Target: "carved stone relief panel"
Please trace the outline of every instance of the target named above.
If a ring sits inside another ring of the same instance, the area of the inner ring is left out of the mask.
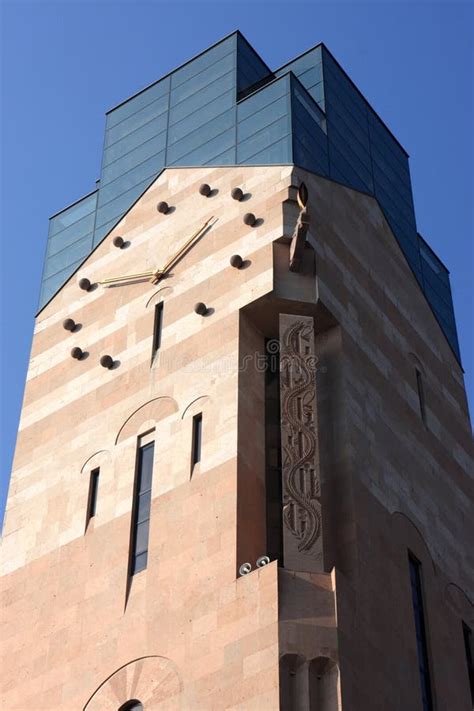
[[[312,317],[280,314],[280,392],[281,414],[282,478],[283,508],[283,557],[284,567],[291,570],[314,572],[323,572],[323,541],[321,519],[321,503],[317,413],[316,406],[316,361],[314,342],[314,325]]]

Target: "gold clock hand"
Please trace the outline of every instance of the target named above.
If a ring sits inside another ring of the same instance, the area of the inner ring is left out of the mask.
[[[156,285],[161,278],[185,251],[198,236],[204,232],[213,218],[211,217],[175,252],[162,268],[158,268],[155,270],[149,270],[142,272],[133,274],[110,277],[96,283],[103,285],[112,284],[118,282],[149,277],[153,277],[149,280]]]
[[[178,249],[166,263],[163,267],[158,269],[152,273],[151,283],[157,284],[162,277],[180,257],[184,254],[186,250],[197,237],[204,232],[214,218],[213,215]]]
[[[148,277],[146,276],[151,276],[155,273],[154,270],[149,270],[140,273],[111,277],[96,283],[101,284],[108,284],[116,282],[134,279]]]
[[[214,217],[212,216],[206,221],[204,223],[177,251],[166,263],[162,269],[163,272],[167,271],[170,267],[176,260],[180,256],[181,256],[191,243],[207,228]]]

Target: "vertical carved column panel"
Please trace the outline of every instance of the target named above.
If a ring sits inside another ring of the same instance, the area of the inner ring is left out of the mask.
[[[282,478],[283,510],[283,563],[286,569],[313,572],[323,572],[323,544],[321,518],[320,483],[317,412],[316,407],[316,362],[314,342],[314,325],[312,317],[280,314],[280,392],[281,414]]]

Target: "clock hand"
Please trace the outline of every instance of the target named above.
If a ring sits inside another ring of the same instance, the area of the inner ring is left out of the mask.
[[[153,284],[157,284],[162,277],[185,252],[192,242],[208,228],[214,217],[212,216],[178,249],[166,263],[163,267],[158,269],[152,273],[152,279],[150,280]]]
[[[142,272],[133,274],[110,277],[104,280],[96,282],[99,284],[104,285],[140,278],[151,277],[152,283],[156,284],[161,278],[185,251],[190,245],[209,225],[213,217],[211,217],[178,249],[162,268],[158,268],[155,270],[149,270]]]
[[[133,274],[117,276],[108,278],[104,280],[96,282],[99,284],[108,284],[116,282],[134,279],[148,277],[146,276],[151,276],[155,273],[154,270],[149,270],[144,272]]]
[[[151,276],[155,273],[152,269],[144,272],[119,276],[111,277],[101,281],[96,282],[102,285],[122,281],[134,279],[148,277],[146,276]]]

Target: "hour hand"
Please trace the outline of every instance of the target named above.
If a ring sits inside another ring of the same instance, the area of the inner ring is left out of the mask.
[[[147,270],[147,271],[139,273],[110,277],[101,281],[99,281],[96,283],[103,285],[111,284],[117,282],[139,279],[149,277],[155,273],[153,270]]]
[[[180,258],[197,238],[205,232],[214,218],[211,217],[180,247],[166,263],[163,267],[138,273],[111,277],[98,282],[100,285],[107,285],[127,281],[142,279],[149,277],[149,281],[156,285],[164,275]]]

